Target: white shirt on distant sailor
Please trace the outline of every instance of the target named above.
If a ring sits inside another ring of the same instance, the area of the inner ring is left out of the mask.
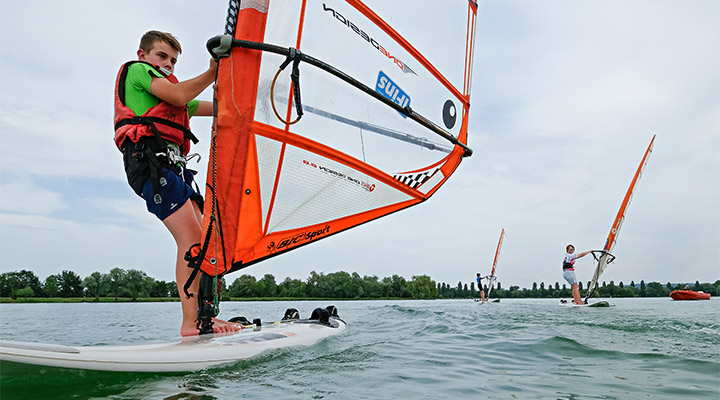
[[[565,257],[563,263],[563,278],[571,285],[571,289],[573,296],[573,302],[576,304],[581,304],[583,303],[580,296],[577,278],[574,271],[574,264],[576,259],[591,253],[591,251],[583,252],[579,254],[574,254],[575,249],[573,245],[567,245]]]
[[[569,263],[574,265],[575,261],[578,257],[578,255],[573,253],[568,253],[566,252],[564,260],[564,262]]]

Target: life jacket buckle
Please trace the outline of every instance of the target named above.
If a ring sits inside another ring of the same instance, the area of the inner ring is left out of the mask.
[[[143,122],[143,118],[140,116],[133,116],[131,119],[131,124],[141,124]]]
[[[199,162],[201,157],[198,153],[194,153],[186,156],[182,155],[181,150],[174,146],[168,145],[165,151],[166,152],[156,153],[156,156],[165,156],[169,164],[173,165],[177,165],[185,168],[188,162],[194,158],[197,158],[197,162]]]
[[[165,155],[167,158],[169,164],[174,165],[180,165],[184,167],[186,163],[185,157],[181,154],[180,149],[172,145],[168,145],[165,150],[165,153],[158,153],[158,155]]]

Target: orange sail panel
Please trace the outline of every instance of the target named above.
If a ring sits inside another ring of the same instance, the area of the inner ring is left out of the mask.
[[[504,228],[503,228],[499,239],[494,259],[491,272],[491,279],[495,276],[495,272],[498,259],[502,244],[504,236]]]
[[[654,135],[646,151],[626,193],[624,197],[609,234],[605,244],[604,249],[607,252],[611,252],[616,242],[619,231],[625,219],[625,214],[628,206],[631,200],[637,183],[647,163],[649,155],[652,151],[654,143],[655,135]]]
[[[609,234],[603,247],[604,253],[598,258],[598,263],[592,277],[586,294],[585,301],[593,295],[598,285],[598,280],[608,265],[615,257],[610,254],[616,243],[620,228],[625,219],[626,213],[639,179],[648,161],[649,156],[652,151],[654,143],[655,135],[654,135],[633,177],[629,187],[624,197]]]
[[[290,76],[291,68],[277,72],[289,56],[234,44],[228,56],[219,60],[216,94],[217,110],[207,181],[203,243],[207,249],[200,269],[211,275],[225,274],[425,201],[443,185],[469,153],[466,145],[476,6],[474,1],[435,2],[429,1],[256,0],[231,2],[225,34],[237,40],[291,48],[352,78],[352,82],[306,61],[299,63],[299,86],[294,86]],[[439,17],[447,30],[428,29],[417,20],[419,14],[406,15],[408,9],[421,10],[430,23]],[[298,115],[298,96],[304,113],[297,123],[291,123]]]
[[[503,228],[499,239],[494,259],[488,284],[488,290],[487,297],[489,298],[491,292],[493,288],[496,279],[495,274],[497,263],[499,256],[504,237],[504,228]]]

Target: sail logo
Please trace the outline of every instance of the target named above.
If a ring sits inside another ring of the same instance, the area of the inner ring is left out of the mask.
[[[410,105],[410,97],[394,82],[382,71],[379,71],[378,77],[375,89],[376,91],[400,106],[404,108]],[[402,113],[400,113],[403,118],[407,118],[407,116]]]
[[[331,226],[327,225],[322,229],[315,230],[309,231],[305,231],[301,233],[284,238],[276,245],[274,241],[270,243],[267,248],[268,252],[275,252],[279,251],[302,244],[305,242],[311,241],[319,237],[328,234]]]
[[[373,192],[375,189],[375,184],[364,181],[341,172],[335,170],[329,167],[317,164],[313,162],[307,160],[303,160],[303,164],[310,167],[317,169],[322,173],[332,175],[339,179],[349,182],[369,192]]]
[[[388,59],[401,69],[404,73],[418,75],[410,67],[398,58],[394,56],[374,39],[365,32],[359,28],[351,21],[338,12],[331,8],[327,7],[325,3],[323,3],[323,10],[326,12],[330,12],[337,20],[357,34],[359,36],[370,44]]]

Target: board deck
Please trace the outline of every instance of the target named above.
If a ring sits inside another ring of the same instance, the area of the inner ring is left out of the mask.
[[[280,321],[260,326],[250,325],[237,332],[224,334],[210,334],[183,338],[176,342],[137,345],[115,346],[69,346],[54,344],[10,341],[0,340],[0,360],[27,364],[91,370],[137,372],[185,372],[226,365],[257,356],[270,350],[295,346],[306,346],[314,344],[327,337],[343,333],[347,324],[339,318],[331,317],[327,324],[316,320],[297,320]]]
[[[594,303],[582,304],[576,304],[571,301],[566,301],[568,302],[560,302],[559,305],[566,307],[575,307],[579,308],[588,307],[595,307],[599,308],[606,307],[612,307],[615,305],[612,305],[606,301],[599,301]]]

